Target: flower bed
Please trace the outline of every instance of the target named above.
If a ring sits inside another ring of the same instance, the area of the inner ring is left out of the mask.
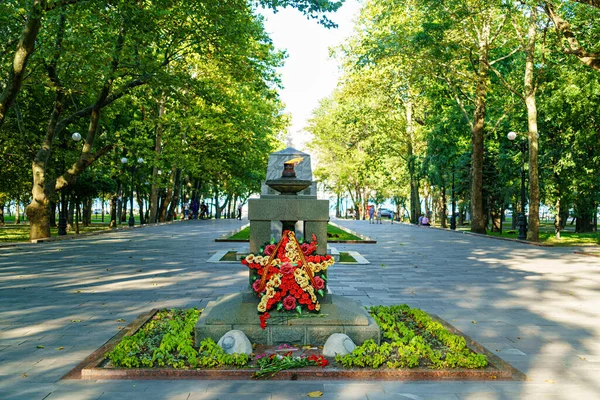
[[[336,356],[336,362],[347,368],[354,367],[365,367],[378,368],[383,365],[392,368],[409,368],[422,367],[439,369],[450,368],[485,368],[488,364],[487,357],[482,354],[475,353],[467,347],[465,338],[451,333],[437,321],[433,321],[429,315],[423,311],[404,304],[390,307],[380,306],[371,307],[370,312],[382,330],[384,339],[382,344],[378,345],[371,340],[356,348],[350,355]]]
[[[351,354],[328,359],[321,354],[320,347],[283,345],[276,348],[256,347],[257,354],[227,354],[211,339],[202,340],[200,348],[193,347],[193,328],[200,314],[198,309],[159,311],[133,334],[125,337],[112,349],[104,354],[106,360],[98,364],[109,370],[120,368],[136,371],[132,377],[146,376],[142,373],[151,369],[167,368],[171,371],[176,370],[204,371],[214,369],[241,376],[235,370],[248,374],[255,378],[267,378],[286,370],[308,367],[312,374],[323,376],[329,373],[336,378],[351,377],[356,370],[372,371],[373,377],[388,379],[395,377],[394,371],[399,371],[402,377],[410,376],[403,372],[412,369],[418,371],[415,376],[428,376],[426,370],[455,370],[462,371],[456,377],[465,376],[467,370],[489,369],[487,357],[468,348],[463,337],[449,332],[445,327],[421,310],[402,305],[388,307],[380,306],[371,307],[370,312],[382,329],[384,340],[379,346],[371,340],[358,347]],[[489,371],[486,376],[497,378],[501,373]],[[368,377],[368,373],[359,377]]]

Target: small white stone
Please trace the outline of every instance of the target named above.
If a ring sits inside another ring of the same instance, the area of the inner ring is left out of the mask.
[[[252,352],[252,345],[248,338],[242,331],[238,330],[231,330],[221,337],[217,344],[228,354],[232,354],[236,353],[240,354],[244,353],[250,355]]]
[[[334,357],[337,355],[346,355],[351,353],[356,347],[354,343],[347,335],[339,333],[335,333],[330,336],[327,340],[324,346],[323,351],[323,355],[327,357]]]

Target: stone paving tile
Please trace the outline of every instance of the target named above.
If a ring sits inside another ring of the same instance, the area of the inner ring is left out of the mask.
[[[528,375],[532,382],[492,382],[380,383],[385,392],[374,389],[357,391],[358,398],[411,395],[405,398],[475,398],[479,395],[491,398],[568,398],[564,393],[572,393],[582,399],[600,398],[598,363],[581,360],[580,356],[600,357],[600,279],[597,259],[574,254],[572,248],[543,248],[438,230],[398,224],[370,225],[363,220],[338,222],[377,240],[375,245],[335,245],[340,250],[358,251],[372,263],[366,266],[335,265],[330,271],[330,281],[335,294],[344,292],[365,305],[406,303],[436,314],[501,356]],[[66,241],[3,248],[0,255],[0,304],[11,304],[0,311],[0,393],[29,398],[73,398],[82,399],[124,395],[133,398],[167,398],[171,395],[186,397],[210,395],[241,396],[264,395],[268,398],[301,398],[316,383],[235,381],[223,382],[156,381],[88,382],[58,381],[62,374],[115,334],[119,326],[154,307],[203,306],[220,295],[241,290],[247,286],[245,270],[241,266],[212,264],[205,262],[215,251],[232,248],[230,243],[215,243],[213,239],[243,223],[232,221],[195,221],[137,229]],[[323,398],[343,398],[345,382],[330,382]],[[320,381],[316,387],[326,388]]]
[[[458,397],[454,394],[427,393],[419,393],[418,395],[410,393],[368,393],[367,396],[368,400],[386,400],[390,399],[395,400],[458,400]]]

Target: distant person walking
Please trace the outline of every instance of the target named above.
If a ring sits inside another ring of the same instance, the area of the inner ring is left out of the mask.
[[[369,223],[372,224],[374,223],[374,217],[375,211],[374,206],[369,206],[369,211],[368,209],[369,217]]]
[[[191,207],[192,215],[192,219],[197,219],[198,217],[198,213],[199,205],[197,200],[195,198],[192,202]]]
[[[186,201],[184,204],[184,219],[188,219],[189,218],[189,214],[190,206],[189,201]]]
[[[243,208],[241,201],[239,204],[238,202],[237,211],[237,219],[240,220],[242,219],[242,206]]]
[[[382,224],[382,210],[380,206],[377,210],[377,223]]]

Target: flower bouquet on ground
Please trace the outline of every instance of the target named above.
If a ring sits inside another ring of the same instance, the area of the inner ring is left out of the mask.
[[[274,308],[279,311],[296,312],[300,314],[304,311],[316,312],[320,310],[319,298],[325,295],[327,282],[326,271],[328,267],[334,264],[333,258],[329,255],[324,256],[316,255],[317,243],[314,233],[310,243],[299,243],[292,231],[284,231],[281,239],[278,244],[273,243],[266,245],[262,250],[260,255],[250,254],[241,262],[252,270],[251,282],[254,291],[260,299],[257,309],[260,314],[260,325],[265,330],[267,321],[270,317],[269,311]]]

